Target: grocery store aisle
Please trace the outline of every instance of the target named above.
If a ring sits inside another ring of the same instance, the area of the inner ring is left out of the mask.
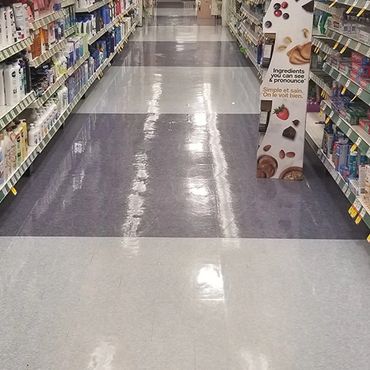
[[[227,30],[212,21],[198,23],[194,9],[180,6],[183,2],[160,2],[153,15],[135,35],[50,147],[41,155],[32,177],[20,181],[17,197],[7,199],[0,208],[0,369],[78,370],[82,369],[171,370],[307,369],[366,370],[370,359],[370,287],[369,248],[363,240],[367,231],[363,225],[356,226],[345,213],[346,201],[310,149],[306,149],[305,180],[298,183],[259,180],[255,178],[258,108],[258,83],[249,61],[242,56]]]

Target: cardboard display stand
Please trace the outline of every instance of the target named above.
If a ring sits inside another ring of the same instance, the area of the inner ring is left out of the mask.
[[[274,40],[272,56],[269,66],[262,83],[260,92],[261,100],[261,114],[266,115],[267,129],[257,151],[257,178],[272,178],[290,180],[301,180],[303,176],[303,159],[308,88],[310,67],[312,31],[314,1],[296,0],[272,1],[263,20],[263,31],[265,37],[272,36]]]

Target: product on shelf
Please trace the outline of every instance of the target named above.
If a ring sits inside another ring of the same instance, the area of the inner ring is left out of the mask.
[[[15,105],[25,97],[28,92],[30,92],[30,70],[26,59],[22,58],[13,58],[15,59],[10,59],[5,63],[0,63],[0,106],[11,106]]]
[[[10,6],[0,7],[0,49],[4,48],[24,39],[30,36],[30,22],[29,15],[30,9],[28,5],[21,2],[15,3]]]

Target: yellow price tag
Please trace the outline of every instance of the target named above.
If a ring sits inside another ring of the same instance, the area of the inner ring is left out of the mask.
[[[339,43],[339,41],[337,41],[333,47],[334,50],[338,47]]]
[[[350,43],[350,39],[349,41],[348,39],[346,43],[340,51],[340,54],[343,54],[348,47]]]
[[[354,208],[353,205],[348,209],[348,213],[351,215]],[[370,235],[370,234],[369,233],[369,235]]]
[[[366,10],[364,6],[359,12],[358,11],[357,17],[360,17],[365,11]]]
[[[328,116],[325,121],[325,124],[328,124],[330,121],[330,117]]]
[[[16,191],[15,187],[13,187],[10,189],[13,195],[16,196],[17,194],[17,189]]]
[[[355,145],[354,143],[351,147],[350,151],[352,152],[356,151],[357,147],[356,143]]]
[[[348,88],[344,86],[341,92],[341,95],[344,95],[347,89]]]
[[[349,6],[351,7],[347,9],[346,14],[350,14],[352,11],[354,7],[354,5],[351,5],[353,6]]]
[[[360,215],[358,215],[355,220],[355,224],[357,225],[361,222],[362,218]]]
[[[367,240],[370,244],[370,233],[367,238]]]

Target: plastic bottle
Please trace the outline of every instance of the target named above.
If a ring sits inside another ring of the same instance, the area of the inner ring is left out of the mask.
[[[5,102],[6,105],[10,106],[14,105],[18,103],[18,73],[17,75],[18,69],[13,65],[15,64],[8,64],[4,70]]]

